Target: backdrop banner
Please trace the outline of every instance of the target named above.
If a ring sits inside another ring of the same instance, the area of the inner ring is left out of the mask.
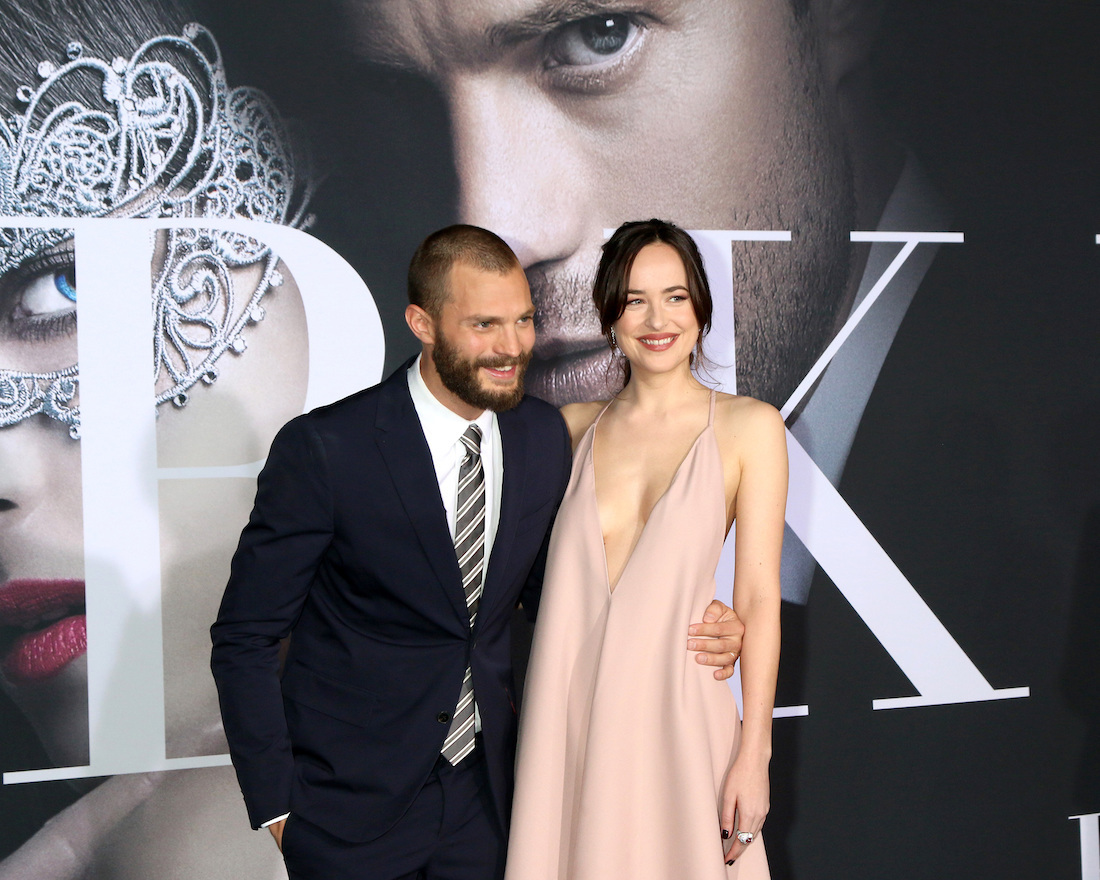
[[[772,402],[785,415],[791,475],[783,558],[783,639],[767,840],[775,880],[1031,877],[1100,880],[1100,140],[1097,136],[1099,11],[1094,5],[880,0],[654,0],[560,3],[547,0],[277,0],[0,0],[0,711],[0,878],[286,878],[270,834],[250,831],[218,716],[208,636],[272,436],[292,416],[377,382],[417,350],[403,319],[407,262],[424,235],[451,222],[475,223],[503,235],[523,262],[539,313],[528,391],[559,405],[614,393],[590,292],[602,241],[622,221],[662,217],[689,229],[704,256],[716,303],[702,382]],[[719,569],[719,598],[732,602],[732,535]],[[521,677],[531,631],[517,615],[514,652]]]

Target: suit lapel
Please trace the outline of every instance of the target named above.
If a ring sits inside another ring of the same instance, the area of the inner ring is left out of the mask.
[[[469,617],[459,569],[429,449],[407,386],[407,364],[387,380],[379,407],[376,428],[376,442],[402,503],[434,572],[460,619],[468,622]]]
[[[501,438],[504,469],[499,520],[487,571],[482,599],[482,610],[488,612],[505,592],[504,580],[509,554],[512,547],[520,514],[526,476],[527,454],[527,437],[520,418],[514,409],[498,413],[498,424]],[[479,611],[478,620],[484,615]]]

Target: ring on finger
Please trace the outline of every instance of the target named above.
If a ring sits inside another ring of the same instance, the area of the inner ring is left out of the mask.
[[[742,845],[747,846],[753,842],[755,836],[750,832],[745,831],[743,832],[736,832],[736,838]]]

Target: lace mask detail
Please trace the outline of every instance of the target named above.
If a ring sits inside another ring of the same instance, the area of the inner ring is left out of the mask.
[[[207,29],[191,23],[181,36],[158,36],[144,43],[129,60],[119,57],[108,62],[85,55],[80,43],[68,43],[64,64],[40,63],[38,89],[21,86],[16,95],[26,112],[0,119],[0,215],[44,217],[241,218],[306,228],[313,222],[304,212],[313,191],[313,173],[304,154],[266,95],[249,87],[228,88],[218,45]],[[155,402],[184,406],[196,383],[212,384],[218,377],[217,362],[227,350],[239,356],[246,350],[245,328],[264,319],[263,296],[282,283],[277,255],[261,242],[242,234],[198,229],[168,229],[166,256],[153,281]],[[29,373],[0,368],[0,428],[41,413],[68,425],[71,436],[79,438],[78,370],[76,365],[52,372]],[[66,229],[0,229],[0,279],[71,236]],[[234,290],[231,269],[259,263],[264,267],[259,285],[246,296]],[[78,98],[91,80],[97,83],[102,101],[87,105]]]

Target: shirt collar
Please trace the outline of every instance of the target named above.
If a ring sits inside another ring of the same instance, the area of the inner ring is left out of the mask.
[[[410,367],[407,374],[410,394],[434,459],[458,443],[462,435],[471,423],[477,424],[482,430],[483,438],[488,436],[495,423],[496,414],[490,410],[484,410],[476,419],[468,420],[455,413],[438,400],[425,383],[420,368],[423,355],[421,353]]]

